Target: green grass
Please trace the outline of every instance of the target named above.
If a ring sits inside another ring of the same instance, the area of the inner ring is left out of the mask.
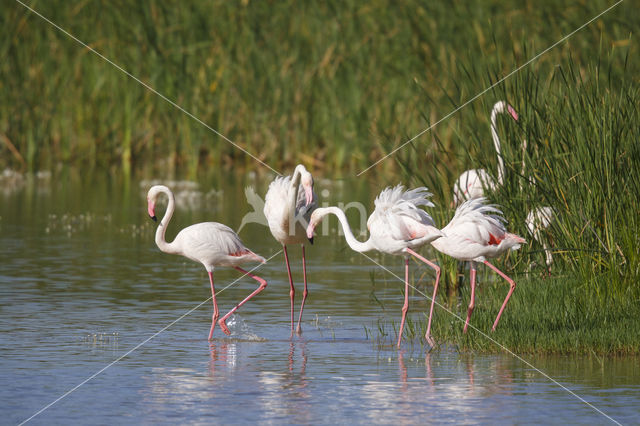
[[[92,0],[78,3],[59,1],[33,2],[34,9],[274,167],[281,168],[300,162],[333,173],[359,171],[463,102],[578,27],[612,3],[604,0],[586,2],[524,1],[393,2],[388,0],[321,2],[194,1],[187,4],[178,3]],[[191,176],[211,167],[230,166],[262,170],[253,160],[14,1],[3,0],[0,45],[0,167],[31,170],[55,169],[60,165],[152,174],[154,170]],[[582,74],[601,49],[629,55],[629,69],[637,71],[640,63],[634,29],[639,27],[639,13],[627,1],[535,62],[530,69],[543,79],[571,54]],[[525,102],[502,85],[418,141],[422,152],[442,167],[455,168],[467,162],[468,143],[458,144],[459,133],[468,126],[485,135],[486,106],[503,93],[522,111]],[[388,173],[398,169],[394,161],[385,161],[375,172]],[[611,72],[615,79],[622,73],[617,67]]]
[[[411,138],[613,4],[609,1],[515,1],[393,2],[389,0],[308,2],[204,1],[182,3],[91,0],[83,2],[33,2],[36,10],[235,142],[279,170],[302,162],[314,168],[316,177],[352,176]],[[533,279],[520,283],[500,330],[511,345],[529,351],[581,351],[588,346],[600,352],[640,352],[640,337],[623,331],[636,324],[640,276],[640,110],[640,55],[636,31],[640,26],[640,13],[632,2],[625,2],[533,62],[369,172],[376,184],[426,184],[434,193],[436,223],[443,224],[453,215],[449,207],[453,182],[463,170],[482,167],[496,173],[487,115],[496,99],[507,99],[521,115],[518,125],[501,118],[499,127],[507,170],[505,183],[491,198],[502,206],[511,231],[527,237],[531,242],[498,266],[520,276],[543,262],[540,244],[528,237],[523,219],[534,206],[553,206],[559,218],[544,234],[554,253],[553,277],[542,284]],[[213,168],[265,170],[245,154],[15,2],[2,0],[0,55],[0,166],[26,171],[54,170],[66,165],[83,173],[105,169],[127,181],[130,174],[196,177]],[[457,288],[455,262],[438,255],[443,268],[442,294],[456,297],[468,287]],[[434,330],[464,348],[489,349],[470,334],[463,338],[437,320]],[[500,285],[494,296],[489,288],[478,298],[477,319],[484,322],[482,303],[494,317],[504,289]],[[513,318],[519,302],[532,312]],[[524,157],[519,145],[525,137],[529,145]],[[522,175],[523,157],[528,167]]]
[[[528,244],[505,259],[494,262],[509,274],[541,276],[545,266],[541,244],[529,235],[525,225],[527,213],[538,206],[552,206],[558,219],[542,235],[554,254],[551,280],[523,279],[508,307],[512,319],[500,324],[499,341],[515,352],[606,353],[640,353],[640,336],[636,333],[640,301],[640,198],[640,144],[640,90],[637,73],[627,50],[599,42],[600,49],[592,58],[579,60],[570,55],[548,70],[524,70],[501,87],[495,98],[508,99],[521,114],[517,125],[506,119],[499,122],[506,172],[504,185],[488,197],[500,206],[509,222],[507,229],[527,238]],[[454,179],[465,169],[485,168],[496,176],[496,159],[489,132],[489,103],[485,103],[484,129],[478,133],[475,120],[472,124],[461,123],[455,136],[458,144],[467,147],[466,160],[454,168],[435,165],[433,173],[422,173],[430,155],[420,155],[422,147],[418,143],[396,158],[406,182],[432,187],[439,208],[434,215],[437,223],[444,225],[454,214],[449,207]],[[465,350],[500,350],[476,333],[461,336],[461,327],[436,322],[434,331]],[[487,287],[484,304],[490,315],[479,314],[480,328],[488,332],[506,292],[505,286],[498,285],[498,291]],[[445,256],[436,255],[445,270],[443,277],[445,286],[456,289],[455,268]],[[443,156],[455,156],[454,152],[434,134],[434,144]],[[468,273],[460,294],[468,298]],[[529,141],[526,153],[521,148],[522,139]],[[484,80],[487,85],[495,79],[489,76]],[[523,158],[527,168],[521,171]]]
[[[637,291],[627,297],[613,296],[605,300],[600,299],[589,287],[578,280],[565,277],[554,277],[545,279],[520,277],[517,281],[518,285],[507,307],[495,332],[491,332],[491,328],[509,286],[502,282],[482,282],[476,296],[476,304],[471,322],[482,334],[470,327],[466,335],[462,333],[463,322],[437,307],[432,333],[437,342],[455,344],[461,351],[502,352],[502,346],[516,353],[539,353],[628,355],[640,353],[637,330],[640,325],[640,307]],[[464,320],[469,299],[469,288],[465,285],[459,298],[451,300],[448,307]]]
[[[452,347],[461,352],[496,353],[506,350],[516,353],[547,354],[639,355],[640,351],[637,331],[640,324],[640,296],[636,289],[621,297],[613,295],[604,300],[594,294],[592,289],[577,279],[563,276],[541,278],[537,274],[514,276],[517,286],[495,332],[491,328],[508,290],[508,284],[480,267],[478,276],[479,282],[476,292],[475,307],[468,332],[463,335],[463,328],[470,296],[468,276],[459,292],[439,292],[433,318],[432,335],[437,345],[433,350]],[[424,338],[427,323],[429,303],[418,303],[414,298],[403,334],[403,345],[426,345]],[[380,346],[395,346],[398,325],[395,318],[380,318],[377,323],[366,329],[366,336]],[[420,285],[420,291],[431,296],[432,288]]]
[[[520,124],[502,131],[503,156],[507,167],[504,185],[493,194],[488,194],[490,199],[500,205],[509,222],[508,229],[528,238],[529,244],[521,249],[515,259],[521,271],[527,270],[532,262],[542,264],[544,260],[540,244],[529,236],[525,224],[527,213],[537,206],[552,206],[558,219],[543,233],[554,254],[554,269],[565,270],[582,277],[586,284],[597,290],[605,287],[621,293],[637,283],[640,272],[640,221],[637,213],[640,209],[640,174],[634,172],[640,167],[640,146],[637,142],[640,135],[640,92],[635,75],[628,71],[618,81],[612,79],[609,69],[619,64],[624,71],[624,57],[621,64],[611,58],[607,64],[596,63],[590,78],[583,78],[571,60],[553,72],[547,83],[540,83],[539,76],[526,72],[514,82],[521,87],[533,86],[536,96],[527,97],[528,89],[522,93],[515,92],[510,98],[527,100],[518,108],[521,113]],[[453,213],[449,207],[454,179],[464,170],[460,167],[446,176],[439,174],[421,174],[419,165],[397,160],[404,168],[405,179],[432,188],[440,208],[434,215],[438,223],[446,223]],[[478,159],[467,167],[484,168],[496,175],[495,153],[489,139],[473,142],[485,148],[495,158],[488,160]],[[529,141],[525,158],[527,167],[523,176],[521,142],[525,138]],[[599,278],[602,273],[611,273],[612,281],[605,284]],[[444,176],[445,185],[437,180]],[[593,60],[604,63],[604,57]],[[473,130],[464,129],[472,136]]]

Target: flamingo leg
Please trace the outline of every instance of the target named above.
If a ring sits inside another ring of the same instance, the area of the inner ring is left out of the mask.
[[[283,245],[283,249],[285,257],[286,264],[288,276],[290,287],[290,311],[291,331],[291,335],[293,335],[294,313],[294,300],[295,292],[290,266],[286,245]]]
[[[466,333],[475,304],[475,296],[476,274],[476,265],[474,261],[470,262],[471,268],[470,272],[471,290],[470,303],[469,303],[467,316],[463,330],[463,333]]]
[[[266,288],[267,284],[266,280],[240,268],[239,266],[234,268],[244,274],[248,275],[260,283],[259,287],[227,313],[225,316],[220,319],[218,323],[221,328],[225,334],[230,335],[230,332],[226,325],[226,319],[249,300]]]
[[[409,258],[405,256],[405,295],[404,304],[402,310],[402,318],[400,327],[398,337],[397,347],[400,347],[403,331],[404,326],[406,318],[406,315],[408,311],[409,301],[408,299],[409,295]]]
[[[503,303],[494,323],[491,331],[495,331],[500,318],[506,306],[508,301],[512,294],[516,286],[515,282],[509,277],[492,264],[485,260],[484,263],[496,272],[507,281],[510,285],[510,289]]]
[[[441,270],[439,266],[420,255],[411,249],[407,247],[407,251],[415,257],[422,261],[428,265],[436,271],[436,278],[434,286],[433,296],[432,297],[430,311],[427,329],[425,336],[426,340],[432,348],[436,345],[432,338],[430,334],[432,319],[439,281],[441,274]]]
[[[551,276],[551,266],[553,262],[553,257],[546,242],[542,242],[542,246],[545,252],[545,258],[546,262],[547,270],[546,272],[549,277]]]
[[[430,356],[431,356],[430,352],[427,352],[425,359],[426,374],[428,379],[429,379],[429,384],[432,389],[434,386],[434,379],[433,374],[431,368],[431,363]]]
[[[398,361],[400,373],[400,377],[402,381],[403,385],[403,391],[406,392],[408,386],[407,385],[407,368],[404,359],[404,350],[400,350],[398,353]]]
[[[212,318],[212,324],[210,330],[209,337],[208,335],[208,340],[212,340],[212,338],[216,322],[217,321],[219,316],[219,312],[216,300],[215,293],[213,274],[210,270],[208,273],[210,281],[212,296],[214,311]]]
[[[308,293],[307,286],[306,263],[305,248],[302,244],[302,257],[303,273],[304,287],[302,300],[296,332],[299,334],[301,333],[301,320],[306,299],[307,299]]]

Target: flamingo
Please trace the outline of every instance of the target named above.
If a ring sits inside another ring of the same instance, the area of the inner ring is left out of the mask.
[[[291,330],[293,334],[294,314],[294,300],[295,292],[287,250],[287,244],[300,244],[302,252],[302,260],[304,289],[297,327],[297,333],[301,333],[301,320],[304,307],[308,294],[307,284],[305,242],[313,243],[313,238],[307,239],[305,229],[310,216],[317,205],[317,197],[313,189],[313,178],[303,165],[297,165],[292,176],[278,177],[270,184],[265,197],[264,212],[271,232],[274,237],[283,247],[290,288],[291,320]]]
[[[501,154],[501,145],[496,126],[497,115],[503,113],[508,112],[512,118],[516,121],[518,120],[518,115],[514,108],[505,101],[499,101],[493,105],[490,118],[491,122],[491,132],[497,156],[498,166],[498,175],[496,183],[485,169],[474,169],[463,172],[459,177],[454,185],[453,202],[454,206],[466,200],[484,196],[487,191],[493,191],[503,184],[505,169],[504,163]]]
[[[489,262],[487,258],[497,257],[509,249],[516,250],[526,241],[522,238],[507,231],[504,225],[505,219],[501,216],[502,212],[494,205],[486,205],[486,198],[474,198],[466,201],[458,207],[453,218],[441,231],[446,235],[432,242],[433,247],[445,254],[462,261],[470,261],[471,296],[463,332],[466,332],[474,306],[476,271],[476,263],[481,262],[490,267],[510,284],[510,288],[493,325],[492,331],[494,331],[516,285],[513,280]],[[430,333],[432,317],[437,291],[437,282],[433,294],[426,334],[427,341],[433,345]]]
[[[229,336],[230,332],[226,325],[226,319],[250,299],[266,288],[267,282],[260,277],[242,269],[238,265],[249,262],[258,262],[265,263],[265,259],[245,247],[237,234],[226,225],[214,222],[205,222],[192,225],[182,229],[170,243],[165,240],[166,229],[175,209],[175,199],[171,190],[163,185],[154,185],[148,192],[147,198],[148,204],[148,214],[156,222],[155,204],[160,194],[165,194],[168,198],[168,205],[166,211],[157,228],[155,236],[155,242],[159,249],[165,253],[182,255],[194,261],[202,263],[207,271],[210,281],[214,311],[208,340],[211,340],[219,313],[215,293],[213,271],[216,266],[225,266],[232,267],[259,282],[259,287],[220,319],[218,323],[223,332]]]
[[[554,222],[556,217],[553,208],[548,206],[541,206],[535,208],[528,213],[525,222],[530,235],[541,244],[545,253],[545,262],[547,266],[547,271],[550,275],[551,266],[553,261],[553,257],[546,242],[543,237],[542,231],[550,226]]]
[[[529,211],[525,221],[529,234],[537,241],[541,244],[545,253],[545,262],[547,266],[547,272],[550,273],[551,265],[553,261],[553,257],[546,242],[543,237],[542,231],[549,227],[555,220],[556,218],[555,212],[552,207],[546,206],[540,206]],[[523,154],[522,163],[522,176],[525,177],[525,161],[527,145],[527,140],[523,138],[522,147]],[[530,186],[535,186],[535,180],[531,176],[527,179]],[[520,184],[520,190],[523,190],[522,184]]]
[[[431,207],[435,206],[428,200],[431,195],[425,187],[405,191],[401,184],[393,188],[389,187],[383,190],[374,201],[375,209],[368,219],[367,226],[370,234],[368,240],[361,242],[356,239],[353,234],[343,211],[337,207],[317,208],[311,216],[307,230],[307,237],[312,238],[316,226],[325,216],[332,214],[336,216],[340,222],[345,235],[346,242],[354,251],[363,252],[374,250],[384,253],[403,256],[405,261],[405,296],[397,344],[399,348],[408,308],[409,284],[409,256],[412,255],[436,270],[436,287],[440,277],[440,267],[416,253],[416,249],[443,236],[443,232],[436,228],[430,215],[418,207],[423,206]]]

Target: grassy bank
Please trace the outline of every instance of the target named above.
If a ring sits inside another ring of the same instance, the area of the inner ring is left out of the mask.
[[[461,352],[498,353],[507,350],[519,354],[626,355],[640,355],[640,341],[637,331],[640,324],[640,295],[637,289],[631,289],[623,296],[611,290],[604,295],[575,277],[563,276],[554,276],[543,279],[536,275],[514,275],[517,287],[494,333],[491,328],[508,290],[508,284],[489,273],[481,267],[478,274],[479,284],[476,290],[475,307],[468,332],[463,335],[463,328],[470,296],[468,281],[457,291],[439,292],[433,318],[432,335],[436,342],[435,351],[443,347],[456,349]],[[417,290],[412,290],[412,300],[404,334],[404,345],[426,345],[424,339],[428,316],[429,302],[423,294],[432,294],[432,278],[417,284]],[[374,324],[364,327],[367,337],[382,345],[395,345],[399,318],[399,309],[390,310]],[[602,284],[612,284],[614,280],[610,279]],[[392,286],[397,292],[397,283],[393,282]],[[376,298],[382,309],[387,308]]]
[[[617,55],[614,49],[601,51],[583,70],[570,57],[545,74],[524,71],[507,85],[508,99],[513,99],[521,117],[517,125],[506,119],[499,123],[506,170],[504,184],[488,197],[501,207],[509,222],[508,229],[527,238],[529,243],[496,264],[510,275],[519,276],[517,288],[507,308],[509,320],[501,324],[495,338],[511,350],[518,352],[601,353],[612,354],[640,353],[640,335],[636,332],[640,310],[640,200],[640,175],[636,172],[640,166],[640,90],[636,73],[629,68],[629,57]],[[472,127],[461,127],[459,139],[469,147],[467,166],[453,170],[437,168],[434,174],[419,173],[423,167],[406,153],[396,161],[403,168],[405,179],[434,188],[436,199],[443,200],[436,221],[444,225],[454,213],[448,208],[454,180],[466,168],[485,168],[497,178],[496,156],[489,134],[489,120],[485,118],[486,128],[479,136]],[[465,349],[484,351],[500,350],[497,346],[476,333],[461,335],[462,325],[441,314],[434,326],[434,334]],[[480,329],[488,333],[506,293],[506,284],[500,282],[497,286],[485,285],[477,299],[476,320]],[[461,290],[453,296],[461,294],[459,314],[465,318],[469,295],[468,271],[462,286],[458,287],[455,262],[437,254],[444,267],[445,290]],[[554,211],[555,220],[538,241],[529,234],[525,222],[528,213],[539,206],[550,206]],[[553,255],[551,278],[542,279],[545,269],[542,242],[546,244]],[[522,141],[526,139],[528,144],[523,152]],[[418,153],[419,147],[412,147],[412,154]]]
[[[335,1],[319,3],[197,1],[186,4],[121,0],[114,2],[34,2],[33,7],[40,13],[277,169],[300,162],[329,171],[359,171],[486,87],[486,76],[495,81],[605,9],[612,2],[498,1],[447,2]],[[250,158],[14,1],[2,0],[0,50],[4,59],[0,64],[0,167],[28,170],[55,169],[60,163],[82,168],[111,168],[129,170],[159,170],[193,175],[203,168],[231,166],[263,169]],[[639,26],[638,12],[627,1],[535,62],[531,69],[544,74],[570,55],[582,71],[601,48],[629,51],[630,66],[637,71],[640,56],[631,31]],[[464,115],[439,127],[437,137],[447,154],[437,159],[443,166],[454,168],[465,163],[465,146],[457,143],[457,133],[466,126],[485,132],[485,101],[470,106]],[[386,161],[377,172],[395,171],[395,162]],[[428,143],[421,147],[432,154],[434,146]],[[488,93],[486,104],[497,95]]]
[[[454,344],[462,351],[500,352],[503,346],[516,353],[543,353],[617,355],[640,354],[640,348],[637,330],[640,325],[640,307],[637,290],[631,291],[623,298],[611,291],[604,297],[593,288],[578,280],[563,276],[545,279],[521,277],[518,281],[518,286],[496,331],[492,334],[491,327],[507,291],[507,286],[501,282],[485,281],[480,287],[476,296],[476,305],[472,318],[472,324],[495,341],[489,340],[471,327],[466,335],[462,333],[463,323],[442,309],[437,308],[432,332],[438,342]],[[452,298],[447,305],[450,310],[465,319],[470,290],[466,285],[462,290],[459,298]],[[417,323],[422,331],[426,322]]]

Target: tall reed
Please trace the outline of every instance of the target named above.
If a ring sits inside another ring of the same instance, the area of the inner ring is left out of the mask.
[[[56,0],[32,4],[36,10],[217,130],[276,168],[302,161],[317,168],[348,173],[360,171],[440,117],[457,104],[482,90],[488,74],[497,79],[603,10],[610,2],[600,0],[584,3],[546,1],[436,2],[376,0],[364,3],[351,0],[316,3],[285,1],[276,3],[205,1],[185,3],[118,1],[65,2]],[[154,168],[192,174],[203,168],[223,165],[261,169],[252,159],[17,3],[4,0],[0,17],[0,100],[0,167],[51,169],[62,163],[78,167],[142,170]],[[605,46],[626,40],[631,29],[638,27],[638,16],[626,2],[538,60],[537,69],[549,69],[571,52],[580,64],[596,54],[600,39]],[[450,152],[440,167],[456,168],[466,161],[464,147],[455,145],[457,125],[439,126],[432,145]],[[397,163],[387,160],[374,170],[378,173],[395,172]],[[637,46],[630,42],[630,67],[639,68]],[[485,109],[474,103],[471,108],[479,119]]]
[[[519,124],[514,125],[508,120],[501,121],[499,126],[506,169],[505,182],[489,198],[501,206],[509,222],[508,229],[527,237],[529,243],[500,263],[520,282],[509,308],[511,320],[505,321],[502,337],[514,347],[526,351],[583,352],[590,347],[599,352],[638,353],[640,345],[631,334],[618,330],[633,324],[638,312],[640,269],[640,199],[640,175],[636,172],[640,167],[640,93],[635,72],[629,65],[629,51],[614,48],[604,50],[590,61],[579,65],[571,56],[545,72],[530,70],[521,73],[493,94],[493,99],[506,99],[515,105],[520,114]],[[407,178],[434,188],[441,200],[438,218],[443,225],[454,212],[447,207],[451,197],[453,179],[464,169],[446,170],[437,167],[425,174],[419,164],[432,163],[429,154],[419,157],[420,149],[417,145],[396,158]],[[489,135],[489,119],[485,116],[481,132],[461,118],[456,126],[460,141],[469,140],[476,146],[468,151],[468,168],[485,168],[497,178],[495,154]],[[551,206],[555,213],[555,222],[541,234],[553,253],[552,279],[543,279],[544,259],[541,243],[529,236],[524,221],[530,210],[542,206]],[[482,306],[478,322],[489,322],[504,297],[505,291],[500,282],[487,283],[487,277],[480,277],[489,286],[485,291],[485,299],[478,297],[477,306]],[[487,343],[478,343],[462,335],[447,321],[438,331],[462,346],[487,350]],[[449,307],[466,306],[469,295],[467,285],[447,301]],[[438,257],[450,272],[442,277],[454,277],[455,267],[443,256]],[[434,134],[434,141],[444,156],[453,155]],[[526,150],[521,149],[524,138],[527,142]],[[474,111],[464,112],[460,115],[473,115]],[[491,103],[485,103],[487,114]]]

